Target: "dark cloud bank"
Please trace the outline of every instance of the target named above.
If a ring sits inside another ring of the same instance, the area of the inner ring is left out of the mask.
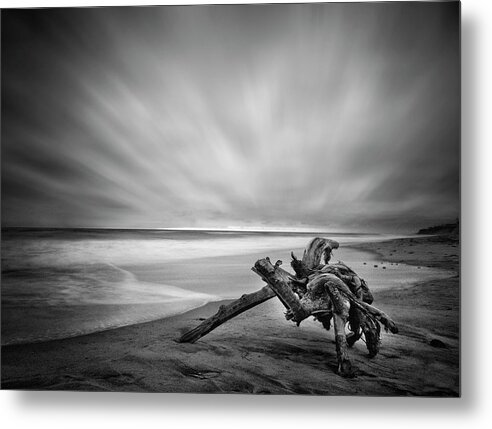
[[[460,82],[459,68],[459,3],[358,3],[348,4],[275,5],[21,10],[2,11],[2,225],[136,227],[225,227],[229,226],[314,227],[330,230],[403,231],[454,219],[459,213]]]

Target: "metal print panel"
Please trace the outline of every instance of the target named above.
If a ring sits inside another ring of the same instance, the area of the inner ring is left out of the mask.
[[[349,3],[36,9],[3,10],[1,15],[2,113],[1,147],[2,265],[1,301],[2,389],[275,394],[400,396],[459,396],[459,300],[460,4],[456,2]]]

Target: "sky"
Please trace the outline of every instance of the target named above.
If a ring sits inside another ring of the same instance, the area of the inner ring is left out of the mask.
[[[155,228],[311,228],[331,231],[410,232],[426,226],[452,221],[459,216],[460,102],[459,3],[351,3],[315,4],[45,9],[1,11],[2,66],[1,193],[2,226]]]

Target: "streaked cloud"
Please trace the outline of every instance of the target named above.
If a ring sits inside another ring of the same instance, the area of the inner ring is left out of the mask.
[[[315,226],[348,230],[408,230],[457,217],[459,210],[459,5],[455,3],[376,3],[261,6],[223,6],[3,11],[2,20],[2,224],[11,225],[151,227],[225,227],[229,225]]]

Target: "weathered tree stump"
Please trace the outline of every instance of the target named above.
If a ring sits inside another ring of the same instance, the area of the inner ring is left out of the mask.
[[[244,295],[236,301],[220,307],[217,313],[180,337],[177,342],[194,342],[230,319],[275,296],[280,300],[287,309],[286,318],[293,321],[298,325],[309,316],[313,316],[320,321],[325,329],[330,329],[332,318],[334,323],[336,349],[339,374],[346,377],[354,376],[354,373],[347,349],[364,335],[370,358],[378,353],[380,345],[380,323],[393,334],[398,332],[396,325],[385,313],[372,306],[373,297],[365,281],[342,262],[330,264],[332,250],[338,248],[337,241],[321,238],[315,238],[309,243],[304,252],[302,260],[298,259],[293,253],[291,265],[295,272],[295,276],[281,268],[282,260],[273,265],[268,257],[257,261],[252,269],[256,273],[267,283],[265,287],[254,293]],[[348,321],[350,332],[347,337],[345,330]]]

